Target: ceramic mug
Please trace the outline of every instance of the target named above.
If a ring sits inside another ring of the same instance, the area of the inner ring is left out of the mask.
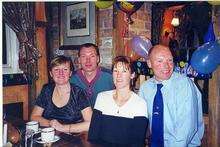
[[[50,142],[54,140],[55,133],[55,129],[51,127],[47,127],[49,128],[45,128],[41,130],[41,140],[45,142]]]
[[[39,127],[39,123],[36,121],[29,121],[31,122],[27,122],[26,125],[26,130],[33,130],[35,133],[38,132]]]

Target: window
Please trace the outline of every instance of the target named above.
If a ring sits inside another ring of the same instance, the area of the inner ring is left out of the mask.
[[[22,72],[19,68],[18,62],[19,58],[18,59],[19,51],[19,43],[17,37],[15,33],[7,24],[3,22],[3,55],[2,61],[3,65],[3,74],[9,74],[22,73]]]

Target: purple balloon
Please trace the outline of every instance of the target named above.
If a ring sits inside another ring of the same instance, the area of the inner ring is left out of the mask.
[[[149,50],[152,46],[151,41],[148,39],[143,40],[143,39],[138,36],[136,36],[132,38],[132,47],[133,51],[142,57],[145,58],[147,57]]]

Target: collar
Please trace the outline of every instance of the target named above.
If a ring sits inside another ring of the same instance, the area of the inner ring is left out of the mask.
[[[170,84],[171,86],[171,82],[175,75],[175,73],[173,72],[170,78],[161,82],[162,81],[157,81],[155,78],[155,76],[148,81],[154,85],[159,84],[163,84],[163,87],[169,87]]]
[[[94,84],[99,78],[101,74],[101,68],[99,67],[98,66],[96,74],[92,81],[90,82],[88,81],[82,72],[82,69],[78,70],[77,73],[82,81],[88,86],[90,86]]]

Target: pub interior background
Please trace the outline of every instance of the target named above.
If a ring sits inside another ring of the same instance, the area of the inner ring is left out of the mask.
[[[83,3],[72,2],[3,2],[2,12],[3,20],[2,26],[3,43],[2,47],[3,79],[3,111],[6,116],[16,117],[28,120],[31,111],[33,106],[33,102],[44,84],[51,80],[48,73],[48,64],[52,58],[58,55],[63,55],[71,57],[75,68],[79,68],[77,57],[78,49],[79,45],[87,42],[91,42],[97,44],[100,50],[101,60],[101,66],[111,69],[112,59],[118,55],[126,55],[131,57],[134,62],[138,76],[135,85],[136,91],[143,81],[152,76],[151,70],[147,66],[144,59],[132,49],[132,41],[133,37],[137,36],[151,41],[152,45],[160,43],[167,44],[164,38],[165,32],[174,32],[175,38],[178,44],[176,65],[186,73],[187,67],[194,51],[204,43],[203,37],[212,23],[213,29],[216,38],[219,39],[220,35],[220,5],[213,2],[195,2],[143,2],[139,8],[135,8],[132,13],[123,11],[114,4],[104,5],[99,5],[94,2],[86,2],[87,15],[84,23],[88,23],[86,30],[76,34],[76,32],[68,33],[74,27],[66,25],[69,21],[67,15],[75,15],[73,14],[67,14],[67,9],[77,9],[77,6],[81,7]],[[202,146],[218,147],[220,142],[220,68],[219,66],[212,73],[193,78],[202,93],[203,99],[203,109],[206,128]],[[172,25],[171,22],[174,17],[179,17],[179,26]],[[71,22],[79,25],[83,23]]]

